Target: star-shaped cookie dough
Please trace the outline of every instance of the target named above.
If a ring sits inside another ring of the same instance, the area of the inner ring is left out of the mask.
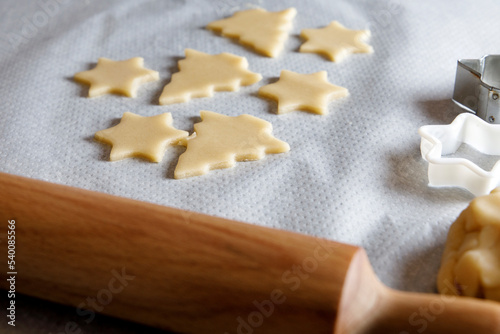
[[[110,161],[114,161],[132,157],[142,157],[154,162],[160,162],[164,155],[167,146],[177,144],[179,141],[188,136],[188,132],[175,129],[172,125],[173,120],[170,113],[166,113],[149,117],[145,117],[129,112],[125,112],[119,124],[110,128],[96,132],[95,137],[98,140],[106,143],[112,145],[110,156]]]
[[[374,49],[363,41],[370,36],[370,30],[351,30],[346,28],[337,21],[333,21],[326,27],[319,29],[305,29],[301,31],[301,36],[307,41],[300,46],[300,52],[309,52],[322,54],[332,61],[339,62],[344,59],[347,55],[354,53],[372,53]]]
[[[248,64],[246,58],[227,53],[212,55],[191,49],[185,49],[186,58],[178,62],[179,72],[173,74],[170,82],[164,88],[159,101],[161,105],[186,102],[192,98],[213,96],[214,91],[237,91],[241,85],[250,85],[261,80],[261,75],[247,70]]]
[[[96,67],[90,70],[76,73],[74,77],[75,80],[90,85],[88,97],[95,97],[111,93],[120,94],[129,97],[136,97],[138,88],[142,83],[159,80],[159,76],[158,72],[144,68],[144,59],[140,57],[136,57],[127,60],[117,61],[105,58],[99,58]]]
[[[260,160],[267,154],[287,152],[290,148],[288,144],[273,137],[271,123],[247,114],[233,117],[223,115],[209,111],[200,111],[202,122],[194,125],[195,134],[186,141],[187,149],[179,158],[178,163],[174,172],[174,177],[178,179],[207,174],[209,170],[227,168],[234,166],[236,161]]]
[[[282,50],[285,42],[288,37],[288,33],[292,26],[292,21],[297,12],[295,8],[291,8],[277,12],[269,12],[263,9],[258,8],[236,12],[232,17],[212,22],[206,26],[208,29],[216,31],[227,37],[238,38],[241,43],[252,47],[258,52],[269,57],[276,57]]]
[[[334,85],[327,81],[327,71],[322,71],[310,74],[301,74],[287,70],[283,70],[278,81],[264,86],[259,89],[258,95],[278,101],[278,106],[277,113],[280,114],[296,110],[302,110],[324,115],[328,113],[327,106],[330,101],[344,97],[348,95],[348,91],[346,88]]]

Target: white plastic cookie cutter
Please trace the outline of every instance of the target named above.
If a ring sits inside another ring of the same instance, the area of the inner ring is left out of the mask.
[[[465,143],[482,153],[488,155],[500,155],[500,124],[491,124],[469,113],[461,113],[450,125],[427,125],[420,128],[419,133],[421,137],[421,155],[429,163],[428,176],[430,186],[453,186],[462,187],[468,190],[476,196],[489,194],[492,190],[500,185],[500,160],[496,162],[491,171],[486,171],[468,159],[462,158],[447,158],[443,156],[456,152],[461,145]]]

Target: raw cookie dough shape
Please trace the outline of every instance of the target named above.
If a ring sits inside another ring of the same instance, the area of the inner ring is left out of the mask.
[[[172,125],[173,120],[170,113],[166,113],[149,117],[145,117],[128,112],[125,112],[119,124],[110,128],[96,132],[95,139],[108,144],[112,145],[110,156],[110,161],[114,161],[132,157],[142,157],[154,162],[160,162],[164,155],[167,146],[177,144],[179,141],[188,136],[188,132],[175,129]]]
[[[90,85],[88,97],[95,97],[110,93],[114,93],[124,95],[128,97],[136,97],[139,86],[143,83],[160,80],[158,72],[144,68],[144,59],[140,57],[136,57],[126,60],[120,61],[116,61],[106,58],[99,58],[96,67],[90,70],[76,73],[74,77],[75,80]]]
[[[281,52],[288,37],[288,33],[292,27],[292,21],[297,12],[295,8],[291,8],[277,12],[269,12],[261,8],[253,9],[236,12],[232,17],[212,22],[207,25],[207,29],[219,32],[224,36],[238,38],[241,44],[251,46],[258,52],[269,57],[275,57]]]
[[[161,105],[186,102],[192,98],[213,96],[214,91],[237,91],[241,85],[251,85],[261,80],[262,76],[258,73],[254,73],[248,70],[248,63],[246,58],[227,53],[212,55],[191,49],[185,49],[186,58],[178,62],[179,72],[173,74],[170,82],[164,88],[159,101]]]
[[[347,96],[349,91],[346,88],[334,85],[327,81],[327,72],[325,71],[309,74],[301,74],[283,69],[277,82],[263,86],[259,90],[258,95],[278,101],[278,106],[277,113],[280,114],[296,110],[303,110],[322,115],[328,113],[327,106],[330,101]]]
[[[174,172],[174,177],[178,179],[207,174],[209,170],[227,168],[234,166],[236,161],[260,160],[267,154],[281,153],[289,151],[289,144],[273,137],[271,123],[253,116],[245,114],[233,117],[223,115],[209,111],[200,111],[202,122],[194,125],[195,133],[186,140],[187,149],[179,158],[178,163]]]
[[[452,225],[450,228],[437,280],[438,291],[443,294],[477,297],[500,301],[500,188],[498,188],[489,195],[475,198]]]
[[[346,28],[337,21],[333,21],[326,27],[319,29],[305,29],[301,31],[301,36],[307,41],[301,45],[299,51],[323,54],[332,61],[336,62],[340,62],[348,55],[354,53],[373,53],[373,48],[364,42],[370,35],[370,30],[351,30]]]

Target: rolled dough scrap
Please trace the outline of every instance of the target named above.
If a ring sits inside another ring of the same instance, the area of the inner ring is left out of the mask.
[[[498,188],[489,195],[475,198],[452,225],[450,228],[437,280],[438,291],[443,294],[458,295],[483,298],[500,301],[500,188]]]
[[[241,43],[252,47],[258,52],[266,56],[275,57],[281,52],[288,37],[288,33],[292,27],[292,21],[297,12],[295,8],[291,8],[277,12],[269,12],[263,9],[258,8],[236,12],[232,17],[212,22],[206,26],[208,29],[216,31],[227,37],[238,38]]]
[[[263,86],[259,90],[259,95],[265,97],[278,101],[278,106],[277,113],[280,114],[296,110],[303,110],[318,114],[324,114],[328,113],[327,106],[330,101],[344,97],[348,95],[348,91],[346,88],[334,85],[327,81],[327,72],[325,71],[309,74],[301,74],[286,70],[282,70],[279,80],[277,82]]]
[[[186,58],[178,62],[179,72],[173,74],[171,81],[164,88],[159,101],[161,105],[186,102],[192,98],[213,96],[214,91],[237,91],[241,85],[251,85],[261,80],[261,75],[247,70],[248,64],[246,58],[227,53],[212,55],[191,49],[185,49]]]
[[[139,86],[143,83],[160,80],[158,72],[144,68],[144,59],[140,57],[136,57],[127,60],[117,61],[105,58],[99,58],[96,67],[90,70],[76,73],[74,77],[75,80],[90,85],[88,97],[95,97],[110,93],[114,93],[124,95],[130,97],[136,97]]]
[[[160,162],[162,159],[167,146],[176,144],[182,139],[188,136],[188,132],[176,129],[172,126],[173,120],[170,113],[166,113],[149,117],[145,117],[129,112],[125,112],[119,124],[110,128],[96,132],[95,139],[108,144],[112,145],[110,156],[110,161],[114,161],[132,157],[142,157],[154,162]]]
[[[195,133],[186,141],[187,149],[179,158],[178,163],[174,172],[174,177],[178,179],[207,174],[209,170],[227,168],[234,166],[236,161],[260,160],[267,154],[287,152],[290,148],[287,143],[273,137],[271,123],[253,116],[245,114],[233,117],[223,115],[209,111],[200,111],[202,122],[194,125]]]
[[[301,31],[301,36],[307,41],[301,45],[299,51],[323,54],[332,61],[339,62],[344,59],[347,55],[354,53],[373,53],[373,48],[363,41],[370,37],[370,30],[351,30],[346,28],[337,21],[333,21],[326,27],[319,29],[305,29]]]

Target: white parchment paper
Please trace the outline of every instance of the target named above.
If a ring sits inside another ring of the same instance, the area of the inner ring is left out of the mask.
[[[384,283],[397,289],[432,292],[448,227],[472,199],[472,195],[461,189],[434,189],[427,186],[427,164],[420,158],[418,128],[424,124],[449,124],[460,111],[451,102],[457,59],[479,57],[500,52],[500,43],[492,33],[500,29],[500,3],[491,0],[447,1],[323,0],[236,1],[177,0],[41,1],[18,0],[0,2],[0,171],[267,226],[295,231],[362,246],[366,249],[376,273]],[[169,148],[162,162],[157,164],[138,159],[109,163],[109,146],[93,141],[94,132],[115,125],[126,110],[148,117],[171,111],[176,128],[191,131],[202,109],[233,116],[246,113],[265,119],[273,124],[275,136],[289,143],[292,151],[286,154],[270,155],[261,161],[238,163],[235,168],[213,171],[205,176],[179,180],[173,179],[173,169],[184,148]],[[248,58],[249,70],[263,74],[263,81],[235,92],[221,92],[210,98],[195,99],[187,103],[159,106],[158,99],[163,87],[178,70],[177,61],[183,58],[185,47],[209,53],[229,52]],[[281,55],[276,59],[264,57],[230,39],[219,36],[203,28],[211,21],[229,16],[236,11],[257,6],[273,11],[294,7],[299,11],[290,37]],[[277,79],[282,68],[306,74],[326,70],[331,83],[349,88],[350,97],[330,103],[327,117],[298,111],[277,116],[275,102],[257,97],[258,88]],[[136,99],[113,95],[90,99],[86,98],[88,87],[73,81],[73,74],[93,67],[100,56],[120,60],[137,56],[144,57],[146,67],[160,72],[161,81],[143,84]],[[357,54],[335,64],[316,54],[299,53],[301,29],[322,27],[336,19],[350,29],[371,29],[374,54]]]

